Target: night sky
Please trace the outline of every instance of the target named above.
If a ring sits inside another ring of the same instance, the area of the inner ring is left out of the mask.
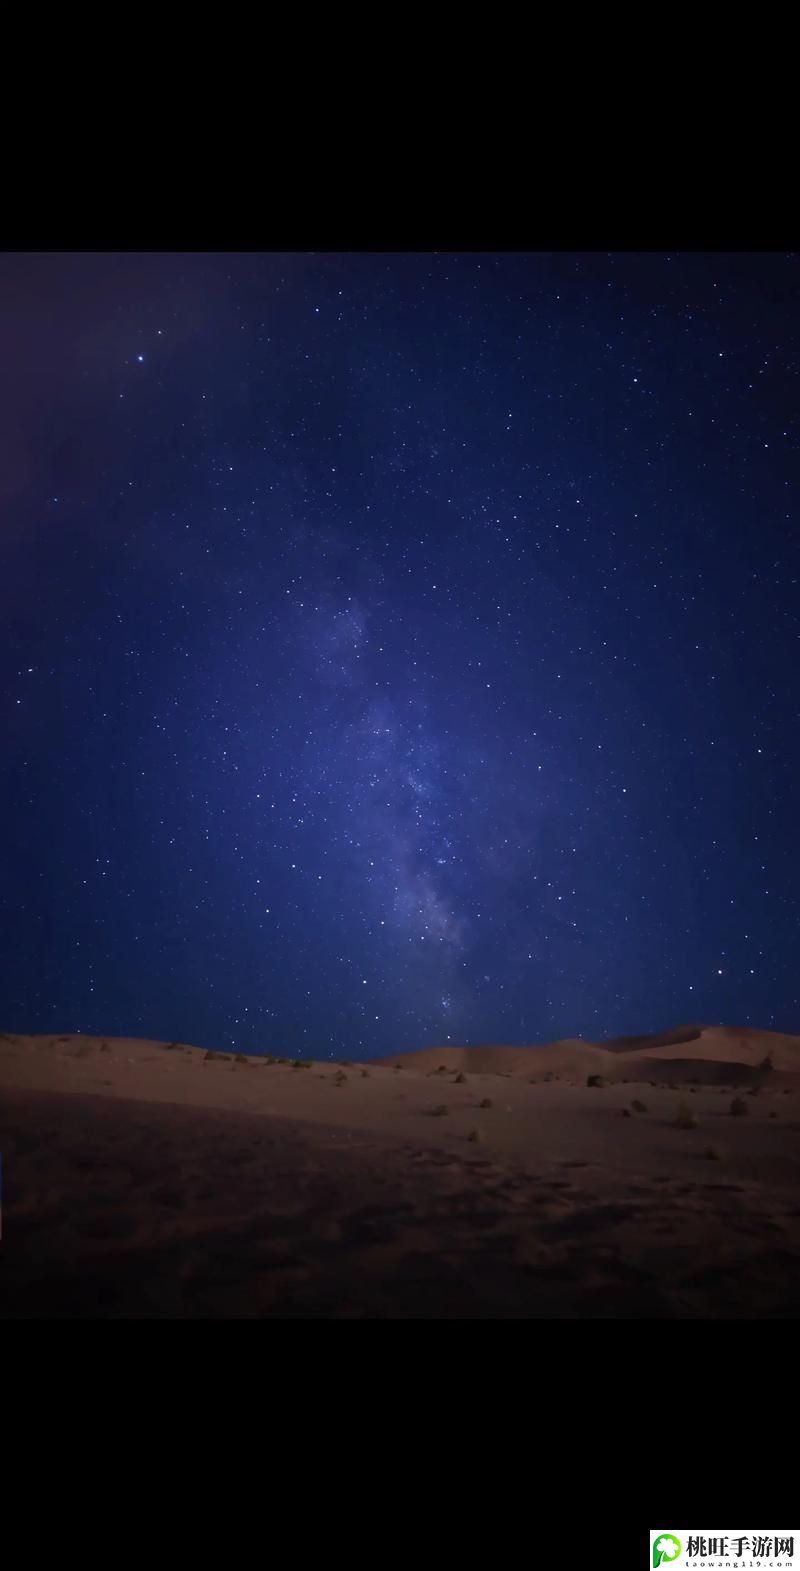
[[[0,259],[0,590],[3,716],[0,1028],[12,1031],[123,1034],[302,1056],[366,1057],[434,1044],[529,1043],[576,1035],[594,1039],[699,1021],[799,1030],[798,481],[800,437],[800,265],[796,254],[477,253],[7,254]]]

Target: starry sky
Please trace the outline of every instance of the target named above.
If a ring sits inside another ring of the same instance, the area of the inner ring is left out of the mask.
[[[798,1030],[798,451],[800,444],[800,264],[787,253],[329,253],[6,254],[0,260],[0,694],[6,735],[0,789],[4,874],[0,888],[0,1026],[11,1031],[126,1034],[302,1056],[363,1058],[432,1044],[595,1039],[701,1021]]]

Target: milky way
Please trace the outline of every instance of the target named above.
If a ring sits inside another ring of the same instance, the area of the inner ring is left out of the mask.
[[[0,799],[8,852],[0,900],[3,1028],[133,1034],[268,1051],[359,1057],[441,1042],[515,1042],[639,1032],[697,1019],[797,1029],[797,661],[798,261],[791,255],[242,256],[7,256],[0,261],[0,476],[5,757]]]

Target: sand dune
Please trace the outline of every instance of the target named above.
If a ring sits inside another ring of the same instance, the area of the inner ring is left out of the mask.
[[[695,1041],[705,1028],[701,1025],[680,1026],[660,1033],[626,1036],[609,1039],[598,1044],[608,1051],[620,1053],[632,1053],[677,1043]]]
[[[451,1070],[503,1075],[542,1075],[555,1072],[583,1077],[587,1074],[605,1072],[612,1064],[612,1056],[599,1046],[576,1039],[566,1039],[552,1043],[529,1047],[497,1046],[454,1047],[450,1046],[423,1049],[372,1062],[398,1065],[424,1073],[435,1072],[441,1067]]]
[[[791,1073],[800,1073],[800,1036],[759,1029],[718,1026],[693,1026],[680,1028],[650,1036],[619,1038],[602,1044],[606,1050],[615,1054],[680,1059],[724,1060],[759,1066],[768,1055],[772,1060],[773,1068]]]
[[[568,1079],[599,1072],[610,1079],[653,1078],[653,1062],[672,1061],[671,1083],[698,1079],[716,1083],[739,1072],[734,1066],[749,1066],[756,1070],[769,1055],[774,1070],[800,1075],[800,1036],[747,1028],[688,1026],[647,1036],[630,1036],[596,1044],[572,1038],[530,1047],[492,1046],[430,1048],[411,1052],[390,1061],[426,1072],[443,1065],[449,1069],[475,1072],[533,1076],[556,1075]]]
[[[742,1029],[720,1026],[704,1027],[695,1048],[698,1058],[732,1060],[753,1065],[759,1065],[765,1057],[770,1056],[775,1069],[800,1074],[800,1036],[784,1034],[765,1030]],[[659,1050],[660,1056],[672,1056],[672,1048]]]
[[[800,1077],[784,1069],[765,1077],[757,1068],[769,1044],[775,1062],[795,1063],[797,1038],[711,1027],[690,1038],[624,1052],[573,1040],[535,1048],[429,1049],[367,1066],[314,1062],[304,1067],[174,1043],[78,1036],[0,1036],[0,1148],[3,1154],[4,1206],[0,1269],[0,1316],[569,1317],[796,1316],[800,1311]],[[738,1085],[743,1116],[733,1116],[731,1087]],[[589,1088],[588,1074],[600,1074],[609,1084]]]

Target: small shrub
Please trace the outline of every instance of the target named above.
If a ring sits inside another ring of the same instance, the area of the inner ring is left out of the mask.
[[[776,1119],[778,1115],[776,1111],[772,1110],[768,1115],[770,1119]]]
[[[447,1066],[443,1065],[439,1065],[437,1071],[438,1074],[442,1074],[447,1073]]]
[[[748,1111],[747,1103],[741,1097],[734,1097],[730,1105],[730,1115],[739,1117],[746,1115]]]
[[[362,1078],[369,1078],[369,1071],[363,1068],[359,1071]]]
[[[480,1104],[480,1108],[485,1109],[491,1108],[493,1106],[492,1099],[488,1097],[486,1097],[481,1100]]]
[[[270,1054],[266,1054],[268,1055],[264,1055],[263,1060],[264,1064],[271,1066],[275,1064],[276,1060],[274,1056]]]
[[[633,1111],[639,1114],[646,1114],[648,1111],[647,1105],[638,1099],[634,1099],[631,1104]]]
[[[721,1148],[715,1144],[707,1147],[704,1153],[705,1159],[720,1161],[723,1159],[723,1154]]]
[[[333,1083],[338,1086],[340,1086],[346,1082],[348,1077],[342,1070],[338,1070],[333,1077]]]
[[[692,1128],[697,1126],[697,1116],[692,1108],[684,1098],[679,1102],[676,1114],[675,1123],[677,1127],[684,1128]]]
[[[600,1088],[605,1087],[609,1084],[607,1078],[600,1074],[594,1074],[587,1076],[586,1086]]]
[[[622,1116],[625,1118],[630,1118],[633,1116],[631,1112],[628,1108],[622,1108]]]
[[[468,1134],[467,1139],[471,1142],[481,1142],[483,1139],[483,1135],[480,1129],[475,1127]]]
[[[235,1062],[246,1065],[249,1063],[249,1059],[244,1055],[240,1053],[235,1054]]]
[[[444,1116],[449,1112],[446,1104],[437,1104],[431,1111],[431,1116],[435,1117]]]
[[[759,1086],[753,1086],[748,1090],[747,1094],[753,1097],[759,1094]]]
[[[286,1057],[278,1057],[276,1062],[281,1065],[286,1065],[291,1061]]]
[[[466,1076],[463,1072],[459,1072],[455,1077],[454,1083],[466,1083]]]

